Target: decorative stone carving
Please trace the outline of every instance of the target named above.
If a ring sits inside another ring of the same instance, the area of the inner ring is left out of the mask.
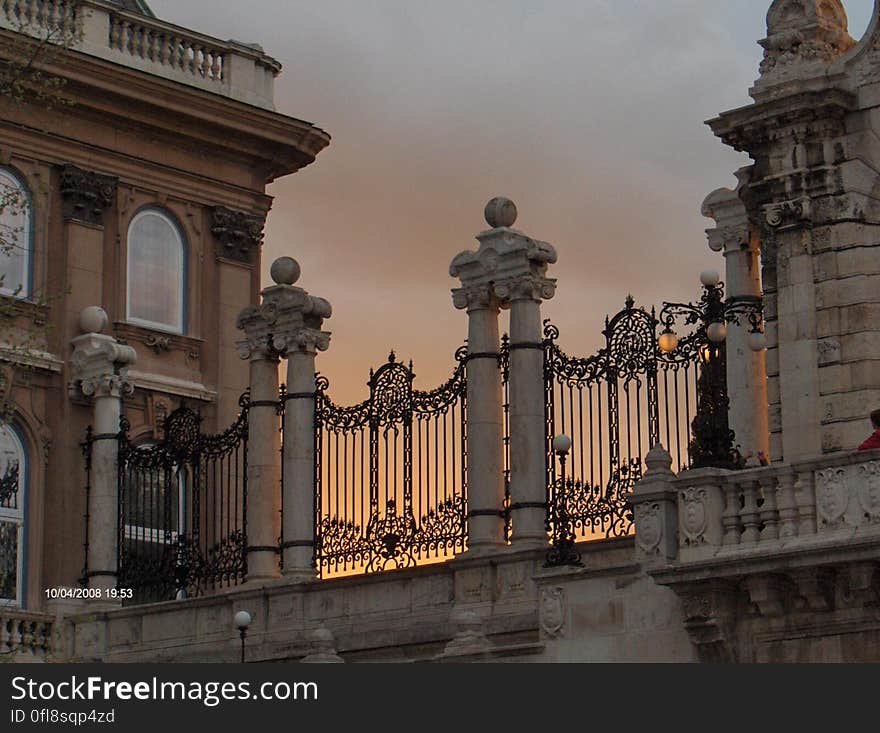
[[[112,337],[92,330],[105,328],[108,320],[103,310],[92,307],[84,310],[80,319],[80,327],[86,333],[71,340],[74,350],[70,360],[72,371],[72,378],[69,388],[71,396],[101,397],[106,396],[120,397],[132,393],[135,385],[127,377],[128,367],[136,361],[136,353],[133,348],[119,343]]]
[[[750,600],[761,616],[778,616],[783,614],[785,610],[784,598],[786,589],[786,581],[784,577],[771,574],[752,575],[745,579],[744,585],[749,595]]]
[[[696,587],[682,591],[681,596],[685,627],[692,642],[696,647],[700,661],[712,663],[729,663],[737,661],[735,642],[735,622],[736,598],[735,587],[712,582],[703,587]]]
[[[706,543],[704,535],[708,525],[708,518],[707,503],[708,495],[706,490],[702,488],[689,488],[679,493],[679,503],[681,514],[681,540],[682,546],[690,547]]]
[[[834,586],[835,574],[832,568],[815,568],[809,567],[796,570],[790,574],[797,587],[797,593],[804,601],[809,609],[813,611],[827,611],[833,607],[834,599]]]
[[[637,528],[636,541],[640,549],[647,555],[657,555],[660,551],[660,544],[663,537],[663,523],[660,504],[655,502],[647,502],[636,505],[634,512],[634,517]]]
[[[817,471],[815,485],[817,511],[822,524],[828,527],[834,527],[841,524],[848,505],[848,490],[845,482],[846,476],[846,470],[842,468],[832,468],[824,470]]]
[[[767,20],[768,37],[759,42],[765,50],[760,69],[761,75],[783,76],[787,73],[796,74],[801,66],[816,65],[828,65],[855,45],[847,30],[848,23],[846,13],[840,0],[775,0],[768,13]]]
[[[540,600],[540,625],[543,633],[552,638],[564,635],[566,614],[565,592],[561,587],[542,589]]]
[[[442,655],[442,657],[480,655],[485,654],[490,651],[492,646],[485,633],[483,619],[473,611],[461,609],[454,609],[450,615],[450,620],[455,626],[457,630],[455,635],[446,646]]]
[[[263,231],[265,223],[265,217],[231,209],[221,206],[217,206],[211,209],[211,232],[215,235],[217,257],[227,258],[241,262],[249,263],[254,260],[254,253],[258,251],[263,239]]]
[[[59,188],[62,200],[62,214],[65,221],[77,220],[102,227],[104,211],[111,206],[115,198],[118,178],[85,170],[71,164],[65,164],[60,167],[60,179]]]
[[[795,225],[811,221],[812,215],[811,199],[807,198],[802,198],[764,205],[764,213],[766,224],[774,229]]]
[[[310,635],[310,642],[311,650],[309,654],[300,661],[303,663],[342,663],[345,661],[338,655],[335,645],[335,638],[331,631],[325,627],[321,626],[313,631]]]
[[[858,497],[866,519],[871,523],[880,522],[880,462],[870,462],[859,467],[859,475],[860,479],[858,490]]]

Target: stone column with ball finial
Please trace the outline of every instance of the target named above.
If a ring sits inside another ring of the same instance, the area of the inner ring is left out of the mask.
[[[323,321],[333,313],[329,301],[311,295],[295,284],[300,278],[300,265],[291,257],[280,257],[271,266],[271,275],[275,284],[262,290],[262,305],[246,308],[239,317],[239,327],[249,335],[242,345],[242,354],[246,357],[255,351],[268,353],[276,360],[281,357],[287,358],[287,385],[283,415],[283,484],[280,498],[282,513],[280,532],[283,570],[285,577],[295,580],[314,580],[316,573],[314,564],[315,510],[315,410],[316,388],[315,355],[329,347],[330,334],[322,330]],[[271,435],[266,442],[271,448],[264,456],[274,468],[260,474],[260,491],[267,497],[255,506],[249,502],[249,526],[260,523],[262,537],[277,546],[278,529],[277,492],[278,481],[277,466],[278,445],[277,412],[271,415]],[[268,375],[252,372],[251,403],[265,399],[267,409],[272,399],[277,401],[278,381],[276,365],[273,372],[274,380],[270,386],[265,385]],[[256,444],[253,416],[250,423],[250,446]],[[265,419],[260,435],[269,429],[269,420]],[[260,377],[264,382],[255,386],[253,377]],[[274,398],[262,397],[274,389]],[[259,511],[259,519],[254,518],[254,511]],[[259,387],[260,397],[254,392]]]
[[[89,587],[105,590],[116,587],[118,558],[118,443],[123,396],[133,392],[133,384],[127,377],[128,368],[137,360],[134,348],[119,343],[104,332],[110,322],[106,312],[96,305],[84,309],[79,316],[79,326],[82,334],[72,339],[73,353],[71,357],[72,375],[70,386],[71,396],[84,396],[93,402],[93,415],[91,446],[91,471],[88,498],[88,547],[86,577]]]

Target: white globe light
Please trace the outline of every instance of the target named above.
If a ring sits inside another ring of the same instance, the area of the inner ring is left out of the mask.
[[[721,343],[726,339],[727,331],[727,327],[725,323],[719,322],[713,322],[707,328],[707,335],[710,341],[714,343]]]
[[[570,450],[572,446],[572,441],[570,437],[564,434],[559,434],[553,438],[553,449],[556,454],[567,454]]]
[[[765,334],[762,332],[753,332],[748,334],[747,341],[750,349],[755,352],[761,352],[767,348],[767,343]]]
[[[700,273],[700,282],[706,287],[714,287],[718,285],[720,281],[720,276],[718,272],[714,270],[707,270]]]
[[[666,353],[671,353],[678,347],[678,337],[673,331],[664,331],[659,337],[658,341],[660,350]]]
[[[252,619],[250,614],[246,611],[240,611],[235,614],[234,619],[234,624],[237,629],[244,629],[248,628],[250,624]]]

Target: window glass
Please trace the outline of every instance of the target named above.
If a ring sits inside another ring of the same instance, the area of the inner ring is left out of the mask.
[[[169,216],[158,210],[150,209],[138,213],[133,219],[128,230],[127,277],[127,321],[178,333],[184,332],[184,310],[185,246],[179,229]]]
[[[18,178],[9,170],[0,168],[0,293],[22,297],[30,296],[31,218],[30,198],[27,190]]]
[[[24,501],[26,474],[26,464],[23,444],[14,430],[6,425],[0,425],[0,605],[22,605],[22,584],[24,568],[23,546],[24,518]]]

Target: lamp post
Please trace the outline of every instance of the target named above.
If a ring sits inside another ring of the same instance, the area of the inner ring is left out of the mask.
[[[245,663],[245,645],[246,635],[252,619],[250,614],[246,611],[241,610],[234,614],[234,626],[239,631],[241,643],[241,663]]]
[[[760,297],[740,297],[734,300],[724,301],[724,286],[717,271],[705,271],[699,276],[704,289],[699,303],[664,303],[659,318],[664,328],[658,339],[659,350],[669,354],[679,349],[685,352],[695,352],[699,355],[700,371],[697,387],[696,414],[692,423],[692,439],[690,444],[691,468],[713,467],[730,469],[737,467],[734,452],[734,433],[730,429],[728,420],[729,402],[726,378],[726,342],[728,324],[740,325],[740,318],[746,317],[751,327],[748,337],[748,345],[755,352],[766,349],[766,340],[761,330],[762,316],[762,305]],[[696,329],[681,341],[672,328],[677,319],[682,319],[685,325],[696,325]]]
[[[566,476],[566,462],[568,454],[572,446],[572,441],[570,437],[564,434],[559,434],[553,438],[552,447],[560,462],[560,478],[554,485],[554,494],[551,498],[550,507],[550,518],[552,522],[552,531],[551,546],[547,553],[544,567],[582,566],[579,552],[576,550],[573,531],[569,525],[568,512],[568,494],[570,483]]]

